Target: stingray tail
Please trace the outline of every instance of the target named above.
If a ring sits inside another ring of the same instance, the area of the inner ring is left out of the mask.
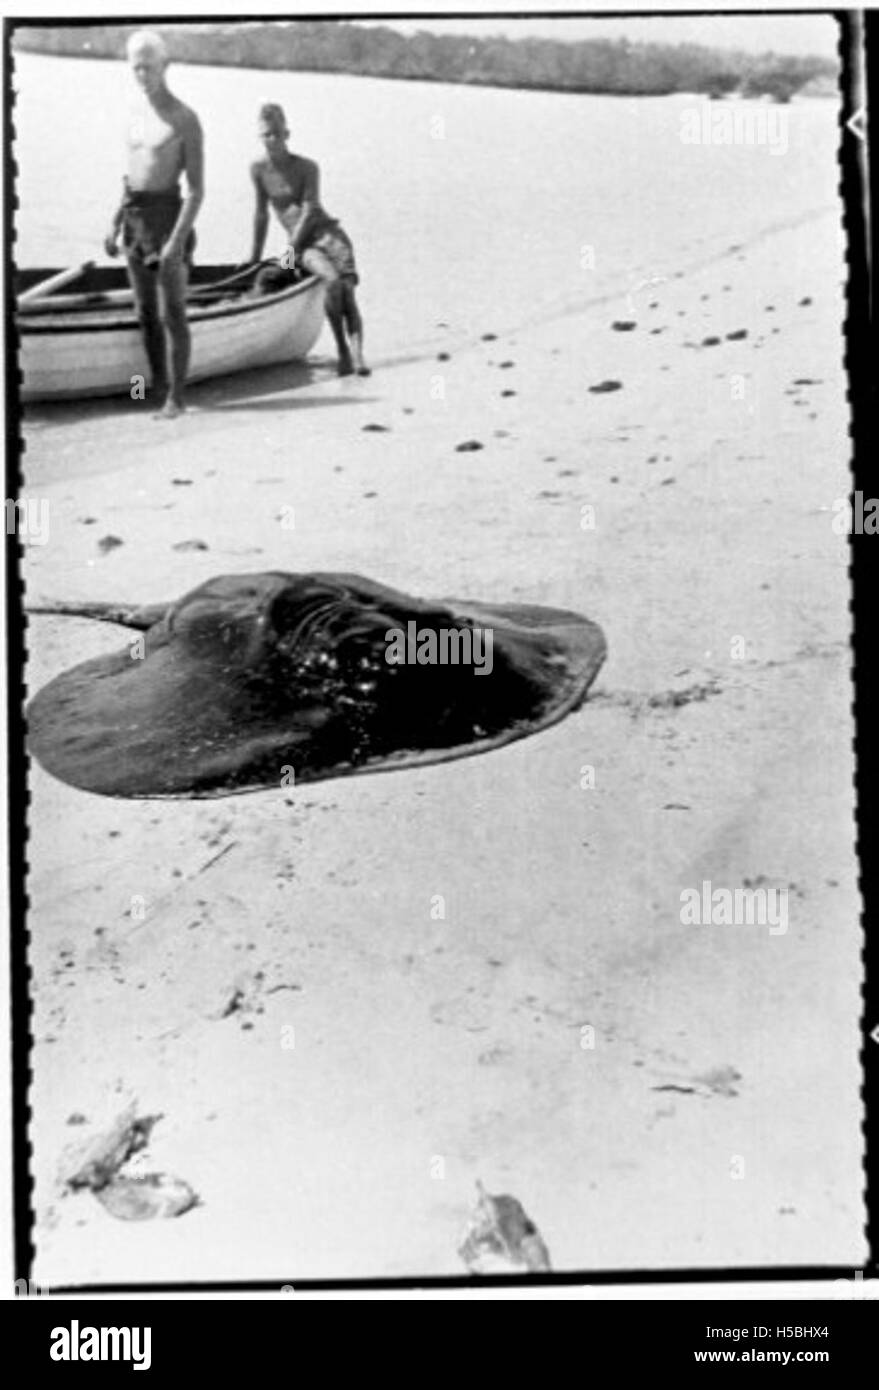
[[[59,600],[25,605],[27,614],[44,614],[74,616],[106,622],[146,631],[163,618],[168,606],[163,604],[141,606],[98,602],[81,602]]]

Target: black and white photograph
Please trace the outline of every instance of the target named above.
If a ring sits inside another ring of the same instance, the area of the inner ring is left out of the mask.
[[[27,1089],[32,1281],[47,1290],[252,1286],[277,1293],[323,1283],[444,1281],[476,1291],[493,1283],[749,1271],[868,1270],[863,1079],[864,934],[857,844],[851,543],[879,529],[879,502],[854,490],[847,288],[853,257],[841,153],[865,140],[846,85],[858,51],[859,15],[822,12],[174,17],[127,10],[7,21],[8,247],[12,272],[7,398],[18,422],[18,458],[8,462],[7,543],[20,545],[26,791],[18,807],[26,837]]]

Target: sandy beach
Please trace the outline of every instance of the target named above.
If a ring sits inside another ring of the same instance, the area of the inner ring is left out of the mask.
[[[858,1046],[860,925],[854,848],[847,544],[831,527],[832,503],[849,490],[843,369],[840,229],[830,212],[779,226],[686,264],[629,300],[571,304],[537,322],[501,314],[465,331],[451,321],[415,354],[379,359],[369,381],[336,380],[323,341],[313,364],[200,386],[185,419],[157,425],[135,401],[32,409],[26,422],[25,495],[51,502],[51,543],[27,549],[27,598],[172,600],[214,574],[267,570],[352,570],[421,596],[525,601],[574,608],[602,625],[610,654],[586,705],[555,728],[492,754],[410,772],[351,778],[208,802],[124,802],[83,795],[31,767],[30,864],[36,1278],[42,1285],[245,1279],[282,1285],[304,1279],[463,1274],[458,1248],[481,1180],[490,1191],[514,1193],[538,1226],[558,1271],[859,1264],[864,1261]],[[199,1201],[177,1220],[122,1221],[66,1182],[83,1152],[126,1111],[159,1118],[130,1170],[174,1175]],[[787,889],[790,921],[783,935],[761,926],[682,925],[681,892],[704,883]],[[124,630],[44,615],[29,619],[29,690],[76,662],[123,646]]]

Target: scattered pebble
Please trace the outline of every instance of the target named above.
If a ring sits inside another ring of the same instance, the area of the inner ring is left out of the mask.
[[[484,445],[479,440],[468,440],[456,445],[455,452],[469,452],[483,449]]]
[[[108,535],[98,540],[97,547],[101,553],[105,554],[123,545],[122,539],[114,535]]]
[[[725,334],[727,340],[734,341],[745,339],[748,335],[748,329],[741,329]]]
[[[719,345],[721,340],[717,337],[713,336],[709,336],[702,340],[702,346],[710,346]]]
[[[361,427],[364,432],[390,432],[389,427],[378,423],[368,423]]]
[[[662,480],[660,485],[663,486],[674,484],[675,480],[675,476],[670,476]]]
[[[446,352],[441,352],[437,354],[437,361],[450,361],[450,354]]]
[[[499,369],[508,369],[513,367],[516,365],[514,361],[510,360],[499,363]]]
[[[203,541],[199,539],[192,539],[173,544],[172,549],[179,552],[206,551],[209,549],[208,545]]]
[[[493,333],[487,333],[482,335],[482,341],[488,342],[491,341],[496,341],[497,335]]]
[[[363,498],[374,498],[378,496],[378,493],[375,491],[368,491],[363,494]]]
[[[635,321],[621,321],[617,320],[611,324],[611,328],[615,331],[633,331],[637,326]]]
[[[513,397],[517,395],[516,391],[512,389],[505,389],[500,393],[502,397],[506,398]]]
[[[179,486],[187,486],[192,485],[192,479],[186,478],[175,478],[172,479],[172,485]]]
[[[807,296],[799,300],[799,306],[808,306],[813,302],[811,297]]]
[[[588,388],[591,393],[605,393],[615,391],[622,388],[622,383],[614,380],[605,380]]]

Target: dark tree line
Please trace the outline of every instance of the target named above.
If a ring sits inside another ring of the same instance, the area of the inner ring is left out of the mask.
[[[650,95],[690,92],[719,97],[733,92],[785,101],[812,81],[830,83],[835,77],[835,65],[827,59],[719,50],[692,44],[633,43],[625,39],[564,42],[546,38],[473,37],[419,32],[407,37],[387,27],[365,28],[352,23],[325,21],[222,24],[165,25],[161,28],[176,61],[280,70],[321,71],[396,78],[586,93]],[[14,45],[20,50],[68,56],[121,58],[128,35],[138,26],[15,26]]]

